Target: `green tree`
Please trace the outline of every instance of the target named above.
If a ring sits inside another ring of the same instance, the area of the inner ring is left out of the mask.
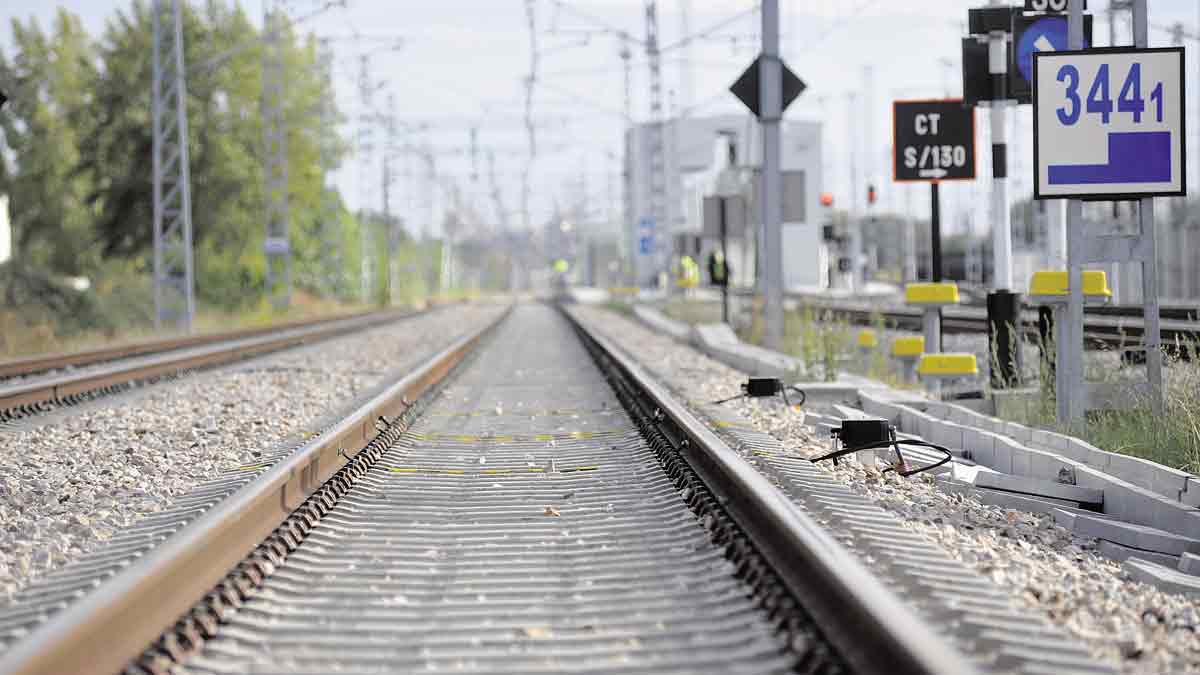
[[[76,169],[81,157],[79,117],[93,103],[89,84],[96,76],[97,68],[94,48],[78,17],[60,9],[49,34],[43,32],[35,20],[12,22],[13,57],[0,53],[0,80],[11,98],[0,118],[0,193],[10,195],[15,257],[23,264],[47,274],[82,275],[94,269],[100,257],[93,252],[91,226],[94,215],[84,199],[90,188],[90,180]]]
[[[184,5],[185,62],[188,68],[188,109],[197,294],[202,302],[230,308],[254,303],[261,297],[265,271],[264,251],[263,128],[261,110],[262,36],[239,6],[220,0],[209,0],[201,6]],[[94,84],[97,111],[86,134],[80,166],[95,182],[91,198],[98,212],[96,228],[104,256],[145,257],[152,246],[152,195],[149,187],[152,141],[149,121],[151,69],[151,14],[144,0],[135,0],[128,11],[119,11],[109,22],[99,48],[104,67]],[[312,279],[309,268],[319,263],[320,243],[316,239],[321,179],[318,166],[320,131],[314,103],[321,96],[332,96],[318,74],[313,40],[300,41],[290,29],[284,37],[286,94],[285,117],[288,128],[289,193],[295,279]]]

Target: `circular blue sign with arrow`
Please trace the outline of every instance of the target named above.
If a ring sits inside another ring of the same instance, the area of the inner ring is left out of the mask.
[[[1032,56],[1034,52],[1063,51],[1069,48],[1067,18],[1060,16],[1045,16],[1037,19],[1020,34],[1016,47],[1017,67],[1026,81],[1032,82]],[[1090,47],[1089,42],[1085,33],[1084,48]]]
[[[1021,15],[1014,16],[1012,25],[1013,41],[1008,67],[1008,96],[1020,103],[1030,103],[1032,95],[1032,59],[1034,53],[1063,51],[1069,48],[1067,17],[1059,15]],[[1092,34],[1092,15],[1084,14],[1084,48],[1090,47]]]

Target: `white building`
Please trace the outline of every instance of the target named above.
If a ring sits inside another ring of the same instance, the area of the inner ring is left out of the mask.
[[[714,194],[717,175],[724,164],[724,135],[736,142],[737,163],[745,176],[749,207],[747,236],[730,237],[730,259],[735,285],[750,285],[754,276],[754,234],[760,221],[758,201],[753,197],[757,180],[750,177],[761,164],[761,138],[758,123],[748,115],[729,115],[666,121],[663,127],[666,180],[666,223],[647,228],[644,222],[651,219],[649,124],[640,124],[626,132],[626,187],[628,221],[625,225],[624,250],[638,285],[651,285],[658,272],[668,268],[671,256],[683,253],[704,255],[718,242],[705,240],[699,251],[695,249],[702,231],[703,196]],[[790,286],[823,284],[825,253],[820,241],[821,127],[819,122],[791,121],[783,123],[782,169],[793,173],[786,182],[787,212],[794,217],[789,222],[785,217],[785,282]],[[650,229],[657,251],[644,255],[642,241]]]

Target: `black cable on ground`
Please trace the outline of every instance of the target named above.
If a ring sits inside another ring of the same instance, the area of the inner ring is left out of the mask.
[[[945,455],[939,462],[915,469],[903,470],[896,467],[890,467],[882,472],[894,470],[903,478],[937,468],[949,462],[953,457],[949,450],[943,446],[919,440],[901,440],[897,438],[894,428],[890,430],[890,439],[861,445],[842,448],[818,457],[809,459],[813,463],[830,459],[836,464],[838,458],[866,450],[884,449],[893,448],[899,460],[898,467],[907,467],[907,462],[904,458],[900,446],[926,447],[940,452]]]

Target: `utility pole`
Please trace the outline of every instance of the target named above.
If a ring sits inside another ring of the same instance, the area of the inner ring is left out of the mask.
[[[630,48],[628,35],[622,34],[619,53],[623,66],[623,105],[624,123],[622,139],[623,156],[622,171],[622,229],[626,234],[626,273],[633,273],[633,278],[625,280],[635,286],[639,284],[636,275],[636,261],[638,253],[637,231],[634,227],[632,172],[635,146],[633,135],[632,88],[632,66],[631,62],[632,52]]]
[[[373,111],[372,104],[374,85],[370,75],[370,58],[368,54],[361,54],[360,59],[359,89],[361,110],[359,120],[358,149],[360,192],[361,196],[359,226],[360,252],[360,295],[362,303],[369,303],[372,267],[371,260],[369,205],[371,201],[370,177],[373,161]]]
[[[472,210],[474,211],[480,188],[479,163],[478,126],[472,126],[469,130],[469,153],[471,165],[471,172],[470,177],[471,189],[470,202]]]
[[[387,238],[387,258],[384,264],[387,275],[388,286],[387,299],[389,305],[394,304],[394,297],[398,284],[396,273],[395,256],[399,243],[400,227],[393,222],[390,204],[390,189],[392,182],[392,156],[395,151],[397,130],[395,115],[395,96],[389,93],[387,100],[387,110],[384,115],[385,130],[386,134],[382,154],[382,200],[383,220]]]
[[[763,0],[761,6],[762,38],[762,51],[760,63],[760,87],[763,172],[762,191],[765,270],[765,321],[764,344],[768,349],[779,350],[782,346],[784,331],[783,304],[781,167],[782,65],[779,55],[779,0]]]
[[[873,112],[875,108],[875,94],[873,86],[873,68],[869,65],[863,67],[862,127],[860,132],[865,150],[864,155],[863,180],[853,187],[855,191],[868,191],[868,187],[875,184],[875,165],[873,139]],[[867,229],[863,226],[870,223],[874,206],[868,193],[865,205],[864,215],[858,228],[859,238],[859,246],[856,250],[860,253],[869,249],[865,235]],[[865,292],[866,274],[868,263],[865,254],[861,261],[855,260],[855,287]]]
[[[655,250],[652,256],[654,272],[660,272],[664,265],[663,252],[659,234],[667,228],[666,168],[665,164],[661,70],[661,59],[659,50],[656,0],[645,0],[646,53],[649,67],[649,89],[650,119],[648,127],[648,136],[650,172],[650,210],[654,225],[653,234]]]
[[[694,104],[694,80],[692,66],[692,52],[691,23],[692,4],[691,0],[679,0],[680,23],[681,33],[684,37],[681,45],[680,66],[680,95],[678,101],[679,114],[677,116],[681,119],[688,116],[690,107]]]
[[[322,187],[319,216],[319,236],[323,246],[322,255],[322,266],[326,288],[333,295],[340,295],[342,291],[343,259],[342,250],[343,242],[339,203],[333,179],[333,171],[336,129],[336,111],[333,96],[333,67],[334,55],[329,39],[321,39],[318,60],[326,95],[319,102],[321,136],[319,142],[319,158],[322,177]]]
[[[172,323],[181,332],[191,332],[195,310],[188,132],[183,34],[180,0],[153,0],[153,76],[152,89],[154,293],[156,330]]]
[[[860,276],[860,255],[862,248],[862,227],[858,210],[860,177],[858,170],[858,155],[857,150],[859,134],[855,130],[855,125],[851,123],[846,127],[849,135],[848,142],[850,186],[848,212],[849,248],[847,252],[850,263],[850,269],[847,276],[850,292],[860,291],[862,284]],[[847,120],[851,120],[855,109],[857,94],[852,91],[847,93]]]
[[[284,109],[285,105],[284,34],[286,20],[281,0],[264,0],[264,42],[262,108],[264,131],[264,183],[266,203],[266,230],[264,244],[266,259],[266,291],[276,310],[286,309],[290,303],[291,284],[288,194],[287,129]]]

